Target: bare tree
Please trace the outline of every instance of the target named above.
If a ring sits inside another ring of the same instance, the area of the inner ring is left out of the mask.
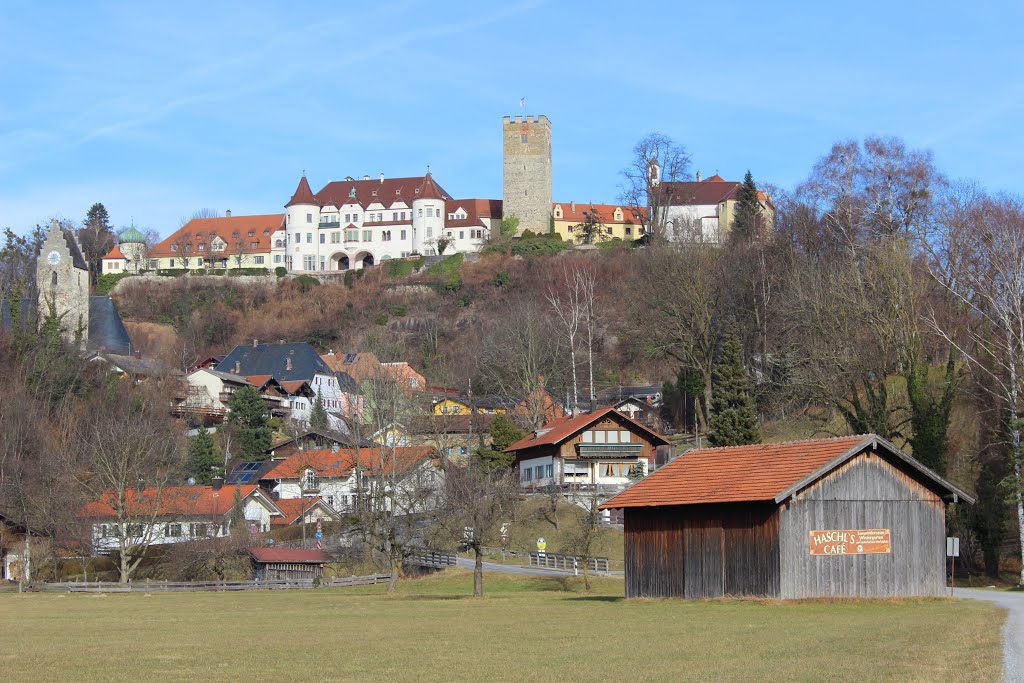
[[[472,457],[467,463],[450,467],[445,478],[443,503],[440,511],[439,520],[440,527],[446,531],[449,538],[466,546],[474,552],[474,597],[484,597],[483,575],[483,551],[485,546],[500,544],[501,525],[513,517],[518,501],[518,483],[510,471],[486,467]]]
[[[578,524],[568,529],[563,539],[564,552],[575,556],[582,565],[583,576],[586,590],[591,590],[591,579],[589,571],[590,562],[595,557],[600,544],[607,532],[607,528],[601,523],[601,512],[598,508],[603,501],[596,492],[582,492],[577,490],[572,495],[572,502],[584,511]]]
[[[185,269],[188,269],[191,258],[191,252],[193,239],[193,235],[188,231],[183,231],[176,235],[172,243],[172,251],[178,255]]]
[[[111,526],[119,557],[120,582],[128,582],[157,536],[157,520],[166,518],[165,490],[179,478],[183,467],[185,451],[181,429],[168,415],[164,389],[156,384],[128,393],[116,386],[106,389],[96,397],[89,420],[83,422],[78,437],[87,470],[80,480],[99,511],[109,509],[113,511],[114,522]]]
[[[231,233],[232,256],[235,261],[236,269],[241,269],[245,259],[245,253],[247,238],[245,234],[237,230]]]
[[[991,389],[1007,414],[1008,449],[1014,479],[1013,496],[1016,509],[1022,560],[1024,556],[1024,447],[1022,443],[1024,386],[1024,201],[1017,197],[1003,196],[990,197],[966,191],[949,204],[941,218],[944,228],[938,239],[927,243],[930,249],[930,265],[935,279],[963,312],[962,320],[967,324],[956,325],[934,307],[927,316],[930,325],[980,373],[988,380],[981,385]],[[1023,565],[1019,582],[1024,585]]]
[[[676,183],[690,179],[690,156],[684,147],[676,143],[668,136],[658,133],[653,133],[641,139],[634,147],[632,162],[619,174],[624,178],[619,199],[631,208],[641,221],[646,233],[650,235],[652,240],[662,240],[668,237],[666,228],[669,207],[681,199]]]
[[[572,387],[572,393],[568,407],[572,413],[576,413],[578,396],[577,363],[576,357],[577,349],[577,337],[579,333],[581,322],[586,314],[586,308],[581,296],[581,292],[577,281],[569,271],[565,269],[563,276],[564,291],[560,292],[553,287],[549,289],[546,298],[551,308],[561,323],[561,331],[569,353]]]

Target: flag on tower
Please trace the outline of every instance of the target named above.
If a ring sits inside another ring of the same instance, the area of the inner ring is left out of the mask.
[[[522,97],[520,100],[520,105],[521,109],[526,107],[527,99],[526,97]]]

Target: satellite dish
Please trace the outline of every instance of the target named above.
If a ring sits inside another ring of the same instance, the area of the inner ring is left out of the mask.
[[[187,481],[188,485],[193,487],[196,483],[196,479],[193,477],[189,477]]]

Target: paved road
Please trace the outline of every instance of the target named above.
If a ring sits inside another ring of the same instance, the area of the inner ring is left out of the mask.
[[[557,576],[569,576],[574,575],[572,571],[549,569],[516,565],[509,565],[497,563],[484,562],[483,567],[485,571],[490,571],[503,573],[522,574]],[[462,568],[473,569],[475,565],[474,559],[457,557],[457,566]]]
[[[1003,632],[1004,658],[1004,681],[1011,683],[1024,683],[1024,593],[956,588],[955,597],[990,601],[1009,610],[1009,614]]]

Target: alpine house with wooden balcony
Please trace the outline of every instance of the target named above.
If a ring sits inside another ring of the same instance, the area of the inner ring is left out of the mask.
[[[654,465],[658,447],[670,447],[670,442],[659,434],[612,408],[605,408],[592,412],[566,417],[549,422],[505,450],[515,455],[520,482],[524,488],[541,488],[552,484],[568,488],[619,489],[628,484],[631,477],[645,476]]]

